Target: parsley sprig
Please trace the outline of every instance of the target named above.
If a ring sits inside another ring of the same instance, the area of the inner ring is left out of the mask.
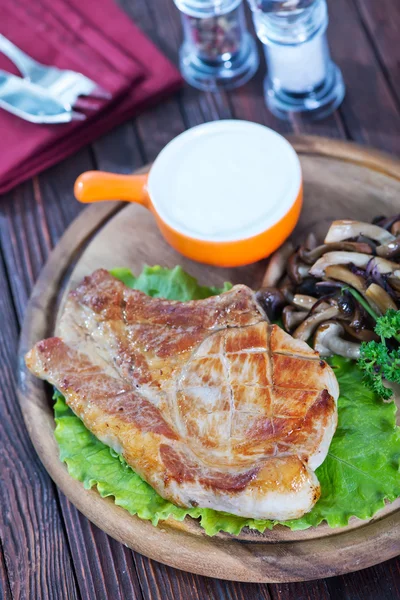
[[[380,342],[375,341],[365,342],[361,344],[360,356],[358,363],[364,372],[365,380],[369,387],[376,392],[384,399],[390,399],[393,394],[392,390],[384,384],[384,380],[391,382],[400,384],[400,312],[390,308],[383,316],[377,318],[375,329],[376,334],[381,338]]]

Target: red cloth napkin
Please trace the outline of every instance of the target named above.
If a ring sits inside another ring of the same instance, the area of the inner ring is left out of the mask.
[[[100,102],[101,106],[96,112],[86,112],[88,119],[61,125],[37,125],[22,120],[4,111],[0,110],[0,178],[0,193],[4,193],[16,185],[72,154],[85,145],[180,86],[181,78],[176,69],[117,6],[112,0],[97,0],[96,4],[79,0],[15,0],[0,4],[0,32],[31,56],[42,63],[78,71],[89,77],[112,94],[112,99]],[[0,68],[19,75],[17,68],[0,52]]]

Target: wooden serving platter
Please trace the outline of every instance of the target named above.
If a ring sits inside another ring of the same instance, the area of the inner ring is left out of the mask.
[[[172,267],[179,264],[203,284],[219,285],[228,280],[234,283],[242,282],[255,288],[259,285],[265,268],[265,262],[235,269],[220,269],[192,262],[178,254],[164,242],[150,213],[141,206],[111,202],[90,206],[72,223],[52,253],[35,286],[29,303],[21,336],[19,352],[19,398],[28,432],[45,467],[55,482],[80,511],[111,536],[144,555],[177,568],[212,577],[251,582],[287,582],[328,577],[367,567],[400,554],[400,500],[390,504],[369,522],[352,519],[348,527],[330,530],[325,524],[302,532],[293,532],[281,526],[261,534],[246,529],[238,538],[223,533],[211,538],[206,536],[196,521],[188,518],[182,523],[168,520],[155,527],[116,506],[112,499],[102,499],[96,490],[85,490],[81,483],[72,479],[58,457],[58,448],[53,435],[54,423],[50,388],[26,372],[23,357],[36,341],[52,335],[56,326],[57,313],[69,288],[94,269],[127,266],[138,274],[145,264]],[[345,142],[313,137],[299,137],[290,139],[299,153],[303,171],[305,199],[301,218],[292,238],[299,241],[310,231],[316,231],[322,238],[331,220],[339,218],[370,219],[377,214],[393,214],[400,211],[400,163],[385,155]]]

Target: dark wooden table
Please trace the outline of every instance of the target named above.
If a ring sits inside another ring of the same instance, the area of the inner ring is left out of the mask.
[[[125,124],[67,160],[13,190],[0,200],[0,279],[1,283],[0,310],[0,595],[0,599],[111,600],[145,599],[180,600],[198,599],[205,600],[327,599],[392,600],[400,597],[400,558],[354,574],[312,582],[270,585],[240,584],[210,579],[178,571],[142,557],[110,538],[79,513],[53,484],[36,455],[23,423],[16,396],[16,355],[19,331],[31,289],[49,253],[68,225],[82,208],[73,198],[73,181],[82,171],[95,168],[127,172],[152,160],[167,142],[186,128],[211,120],[223,118],[241,118],[263,123],[283,133],[306,133],[349,139],[400,155],[400,2],[396,0],[331,0],[329,33],[333,56],[342,68],[347,88],[345,101],[338,111],[325,121],[310,125],[295,119],[289,123],[279,122],[266,111],[262,94],[263,65],[251,83],[233,93],[206,94],[186,87],[182,92]],[[171,0],[125,0],[124,8],[165,53],[175,61],[181,36],[179,17]]]

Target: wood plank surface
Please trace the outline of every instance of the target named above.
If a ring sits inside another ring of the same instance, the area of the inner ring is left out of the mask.
[[[0,399],[1,405],[0,437],[2,441],[13,417],[12,451],[7,445],[2,451],[1,496],[19,487],[34,486],[36,501],[29,503],[30,519],[49,536],[58,536],[65,530],[69,536],[58,548],[46,546],[46,556],[38,554],[34,539],[19,531],[20,521],[12,525],[12,530],[0,527],[0,536],[4,552],[0,554],[0,598],[48,598],[112,598],[118,586],[127,597],[163,598],[163,585],[178,599],[201,598],[208,592],[211,598],[279,598],[291,600],[303,598],[360,598],[367,600],[400,598],[400,560],[396,559],[359,573],[317,582],[263,586],[217,582],[209,589],[209,579],[184,574],[136,555],[108,538],[83,518],[62,495],[53,497],[58,509],[51,513],[40,503],[48,494],[49,481],[35,474],[41,467],[13,410],[12,383],[14,338],[22,318],[31,287],[49,251],[68,224],[82,207],[72,200],[72,182],[76,174],[93,166],[125,173],[155,157],[165,143],[185,128],[211,119],[237,117],[264,123],[284,133],[302,132],[354,139],[399,154],[399,45],[398,41],[399,7],[398,0],[337,0],[329,2],[331,21],[329,31],[333,54],[342,67],[347,85],[347,97],[341,109],[324,122],[308,124],[295,119],[290,123],[279,123],[265,108],[261,90],[264,71],[262,67],[252,82],[230,94],[202,94],[188,87],[174,97],[115,130],[93,144],[89,151],[82,151],[34,180],[22,185],[0,199],[0,243],[5,265],[2,281],[8,281],[7,293],[3,282],[2,293],[13,310],[3,313],[9,322],[3,329],[2,344],[9,359],[1,366],[8,384]],[[180,36],[179,17],[171,0],[124,0],[123,4],[139,26],[176,62]],[[107,544],[116,545],[105,553],[113,564],[104,578],[106,566],[101,563],[101,551]],[[15,454],[25,463],[22,476],[13,472],[13,461]],[[80,589],[62,586],[63,580],[72,582],[75,577]],[[50,550],[58,556],[53,562],[45,560]],[[7,497],[2,507],[2,524],[9,501]],[[3,478],[7,464],[13,477]],[[19,551],[9,553],[6,548],[13,546]],[[71,573],[71,557],[75,573]]]
[[[39,460],[22,424],[23,420],[16,396],[15,360],[17,353],[18,325],[12,299],[5,272],[4,261],[0,258],[0,278],[2,282],[0,298],[0,311],[2,322],[0,329],[0,461],[1,468],[0,489],[0,534],[2,550],[0,557],[0,578],[7,568],[7,574],[0,587],[5,597],[11,593],[13,598],[50,598],[56,600],[60,597],[74,599],[79,598],[76,586],[75,577],[62,518],[59,509],[56,489]],[[52,582],[58,580],[58,591]]]
[[[71,551],[74,561],[75,569],[81,597],[86,599],[93,598],[109,598],[113,600],[140,600],[144,598],[136,569],[133,553],[128,549],[108,536],[89,521],[60,493],[60,500]]]
[[[358,13],[361,23],[364,28],[371,47],[375,54],[383,75],[390,86],[391,90],[397,101],[397,108],[400,104],[400,46],[399,42],[400,20],[400,3],[389,0],[380,0],[379,3],[372,0],[352,0]]]
[[[347,133],[352,140],[395,153],[400,155],[400,115],[397,104],[393,96],[378,62],[352,0],[335,0],[329,3],[330,24],[329,29],[333,57],[341,67],[346,85],[346,95],[339,112],[343,120]]]
[[[140,555],[136,555],[138,573],[144,585],[144,592],[146,600],[174,600],[178,599],[191,600],[272,600],[269,590],[267,585],[244,583],[240,584],[196,575],[177,570],[148,559]]]
[[[10,585],[8,577],[7,568],[5,563],[5,559],[2,547],[0,549],[0,597],[4,600],[11,600],[12,598]]]

